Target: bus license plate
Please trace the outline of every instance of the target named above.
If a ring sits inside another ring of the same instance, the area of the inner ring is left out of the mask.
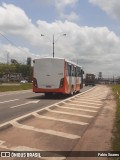
[[[51,88],[51,86],[49,85],[47,85],[46,88]]]

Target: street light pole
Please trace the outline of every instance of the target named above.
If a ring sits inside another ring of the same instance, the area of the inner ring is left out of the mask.
[[[45,36],[51,43],[52,41],[53,47],[53,57],[54,59],[54,54],[55,54],[54,50],[55,50],[54,46],[55,44],[62,35],[58,36],[57,40],[55,42],[54,35],[53,33],[53,41],[50,40],[50,38],[43,34],[41,34],[41,36]],[[63,34],[63,36],[66,36],[66,34]]]
[[[54,33],[53,36],[53,59],[54,57],[54,43],[55,45],[54,38]]]

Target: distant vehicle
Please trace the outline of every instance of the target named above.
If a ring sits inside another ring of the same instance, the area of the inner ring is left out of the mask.
[[[45,95],[49,95],[53,93],[71,94],[72,96],[75,92],[79,92],[82,87],[83,89],[83,76],[84,72],[82,69],[82,67],[72,62],[62,58],[42,58],[40,59],[35,59],[33,62],[34,65],[33,70],[33,92],[38,93],[45,93]]]
[[[20,84],[24,84],[29,82],[26,80],[22,80],[21,79]]]
[[[95,86],[95,75],[93,74],[87,73],[85,79],[85,86],[91,85]]]

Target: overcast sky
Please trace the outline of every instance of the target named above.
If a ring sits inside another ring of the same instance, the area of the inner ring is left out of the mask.
[[[9,59],[13,58],[22,63],[26,62],[27,57],[32,57],[32,59],[41,57],[52,56],[52,47],[53,33],[55,37],[55,57],[63,57],[78,63],[83,66],[85,72],[95,73],[97,76],[100,71],[107,76],[120,76],[120,0],[0,0],[0,62],[7,62],[7,55],[9,55]],[[44,38],[41,34],[45,34]],[[63,36],[63,34],[67,34],[67,36]]]

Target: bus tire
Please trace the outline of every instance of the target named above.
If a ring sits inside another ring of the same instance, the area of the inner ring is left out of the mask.
[[[72,85],[71,87],[70,96],[73,96],[75,94],[74,90],[74,86]]]

